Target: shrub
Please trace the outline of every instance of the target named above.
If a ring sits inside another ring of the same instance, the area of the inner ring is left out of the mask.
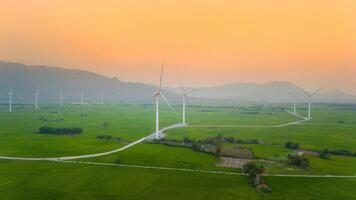
[[[310,167],[309,160],[309,159],[303,156],[300,156],[296,154],[294,155],[290,155],[290,153],[287,157],[288,161],[289,164],[301,167],[302,168],[306,169]]]
[[[328,149],[325,149],[324,151],[320,153],[319,157],[323,159],[330,159],[331,154]]]
[[[42,134],[46,134],[63,135],[74,135],[82,133],[82,128],[61,128],[45,127],[40,127],[39,129],[39,133]]]
[[[195,143],[195,139],[191,139],[188,137],[183,137],[183,143],[189,144],[190,143]]]
[[[222,151],[222,147],[221,143],[220,143],[216,145],[216,155],[220,155],[221,151]]]
[[[256,175],[264,173],[264,166],[262,165],[258,166],[254,163],[253,162],[249,162],[245,164],[244,164],[242,168],[242,172],[245,174],[249,175],[250,176],[256,176]]]
[[[99,135],[95,138],[100,139],[111,140],[112,138],[112,137],[109,133],[108,135],[104,134],[103,135]],[[119,139],[121,140],[120,137]]]
[[[285,143],[285,147],[289,149],[295,150],[299,148],[299,144],[298,143],[294,143],[290,141],[288,141]]]
[[[342,149],[338,150],[331,151],[329,152],[336,155],[351,156],[353,155],[351,151],[345,149]]]

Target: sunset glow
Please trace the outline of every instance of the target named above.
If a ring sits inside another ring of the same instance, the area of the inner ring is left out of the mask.
[[[287,80],[309,89],[320,87],[331,89],[340,89],[356,94],[356,11],[356,0],[302,0],[296,1],[274,0],[265,1],[261,0],[242,1],[224,0],[174,0],[166,1],[162,0],[78,1],[49,1],[45,0],[23,1],[14,1],[6,0],[1,2],[0,11],[0,60],[83,69],[111,76],[115,76],[123,80],[156,83],[161,60],[165,59],[167,63],[166,84],[176,86],[179,79],[192,86],[208,86],[236,82],[263,82],[279,80]]]

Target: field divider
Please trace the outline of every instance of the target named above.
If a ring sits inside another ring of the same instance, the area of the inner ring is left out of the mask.
[[[90,165],[103,166],[121,167],[134,168],[149,169],[164,170],[173,171],[194,172],[199,173],[220,174],[226,175],[243,176],[248,176],[247,174],[235,172],[218,171],[212,170],[205,170],[193,169],[183,168],[161,167],[157,166],[135,165],[126,164],[106,163],[94,162],[86,161],[73,161],[59,160],[54,162],[80,164]],[[315,175],[301,174],[297,175],[289,174],[263,174],[259,176],[268,177],[286,177],[307,178],[356,178],[356,175]]]

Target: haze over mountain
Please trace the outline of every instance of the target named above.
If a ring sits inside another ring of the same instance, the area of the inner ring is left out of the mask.
[[[116,78],[112,78],[86,71],[43,66],[27,66],[23,64],[4,62],[0,62],[0,102],[4,103],[8,101],[8,93],[11,88],[14,93],[13,101],[16,103],[34,103],[34,91],[38,90],[40,94],[40,102],[45,103],[54,103],[59,101],[60,90],[64,92],[64,103],[79,103],[81,92],[85,94],[86,103],[96,103],[96,93],[105,93],[105,102],[110,103],[153,103],[152,95],[156,90],[157,86],[142,83],[124,82]],[[249,83],[229,84],[221,86],[205,88],[201,88],[191,96],[194,103],[201,101],[209,102],[229,100],[238,101],[267,102],[290,102],[294,101],[293,93],[297,97],[297,101],[306,101],[306,96],[302,89],[288,82],[273,82],[264,84]],[[356,102],[356,97],[336,90],[323,92],[315,96],[313,101],[322,102],[326,102],[347,103]],[[166,88],[164,92],[168,99],[173,103],[180,103],[181,88]]]
[[[15,103],[30,103],[34,101],[34,95],[36,90],[38,90],[40,94],[40,102],[51,103],[58,102],[59,100],[60,91],[63,91],[64,95],[63,99],[65,103],[69,103],[80,102],[81,96],[81,92],[83,92],[88,103],[95,103],[97,93],[105,93],[105,102],[110,103],[142,103],[153,102],[152,95],[156,90],[156,86],[140,83],[125,82],[121,81],[116,78],[111,78],[90,72],[86,71],[66,69],[54,67],[40,66],[27,66],[23,64],[15,63],[0,62],[0,102],[8,102],[8,93],[11,88],[15,94],[13,99]],[[164,92],[167,97],[175,96],[174,94],[167,91]]]
[[[253,83],[244,83],[230,84],[214,87],[200,88],[195,92],[190,96],[197,98],[212,99],[225,99],[241,101],[266,102],[290,102],[299,101],[297,102],[307,101],[307,96],[303,89],[289,82],[285,81],[281,81],[277,82],[272,82],[263,84]],[[329,91],[325,90],[317,94],[313,97],[312,101],[317,102],[342,103],[349,103],[356,102],[356,96],[354,96],[338,90]],[[179,88],[171,88],[171,92],[172,91],[179,93],[181,89]]]

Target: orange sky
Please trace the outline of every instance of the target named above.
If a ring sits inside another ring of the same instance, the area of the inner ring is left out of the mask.
[[[235,82],[264,82],[276,80],[287,80],[309,89],[321,87],[328,89],[338,88],[356,94],[356,0],[300,0],[296,1],[276,0],[251,0],[247,1],[229,0],[105,0],[98,1],[90,0],[83,1],[50,0],[2,0],[0,8],[0,60],[23,62],[29,64],[42,64],[84,69],[116,77],[123,80],[157,83],[159,68],[162,57],[167,63],[165,81],[167,85],[177,85],[177,80],[182,80],[186,85],[197,86],[207,86]]]

